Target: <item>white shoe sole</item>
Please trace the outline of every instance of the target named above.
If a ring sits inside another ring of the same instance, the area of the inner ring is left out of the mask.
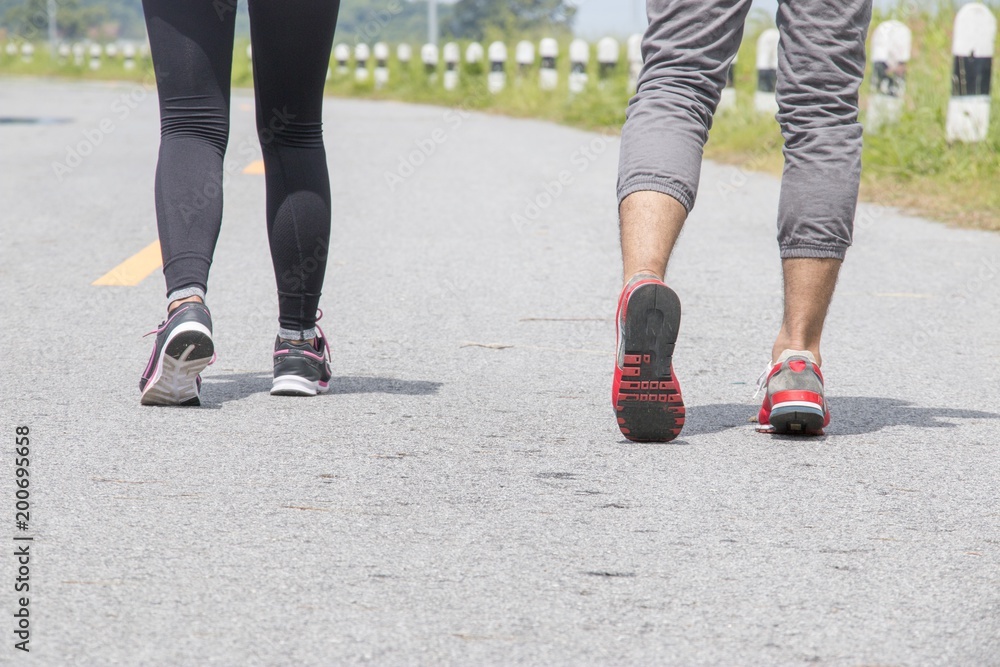
[[[142,392],[140,401],[142,405],[181,405],[200,398],[197,377],[211,362],[214,348],[209,330],[202,324],[195,322],[187,322],[177,326],[163,346],[153,375]],[[178,345],[184,346],[179,355],[175,353]],[[190,358],[197,350],[200,355],[196,358]],[[167,354],[174,347],[175,356]]]
[[[272,388],[270,392],[271,395],[289,396],[314,396],[328,391],[329,387],[317,381],[313,381],[294,375],[286,375],[273,378]]]

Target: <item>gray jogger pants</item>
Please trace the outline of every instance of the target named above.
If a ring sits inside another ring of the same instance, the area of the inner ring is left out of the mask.
[[[782,258],[843,258],[851,243],[861,167],[862,128],[858,121],[858,91],[865,70],[865,43],[873,0],[779,0],[777,23],[780,34],[777,82],[778,119],[784,139],[785,160],[778,214],[778,240]],[[618,185],[619,202],[636,191],[654,191],[673,196],[690,212],[698,190],[703,148],[726,80],[728,68],[739,47],[751,0],[646,0],[650,24],[643,38],[644,65],[636,94],[630,102],[622,135]]]

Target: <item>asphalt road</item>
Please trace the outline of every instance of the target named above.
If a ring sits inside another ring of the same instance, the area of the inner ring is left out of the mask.
[[[224,225],[209,290],[220,360],[206,372],[201,409],[143,408],[136,386],[165,303],[159,270],[133,287],[91,284],[156,239],[152,190],[157,144],[156,95],[143,87],[2,80],[0,116],[49,122],[0,124],[0,383],[4,554],[0,559],[0,663],[42,665],[507,665],[1000,665],[1000,235],[952,228],[872,205],[861,206],[857,233],[830,317],[824,357],[834,420],[825,438],[802,440],[757,435],[748,420],[756,411],[753,390],[779,321],[781,296],[774,222],[779,183],[771,177],[706,163],[700,198],[670,270],[685,309],[675,362],[689,408],[685,432],[671,445],[633,445],[619,435],[610,405],[615,303],[620,281],[614,191],[618,140],[548,124],[393,103],[330,100],[326,118],[335,218],[322,324],[333,344],[334,379],[330,395],[305,400],[268,396],[276,301],[265,237],[263,176],[243,171],[254,162],[251,99],[235,93]],[[31,536],[30,656],[15,650],[15,535]],[[28,531],[14,528],[14,428],[31,427],[31,517]],[[564,171],[563,192],[544,196]]]

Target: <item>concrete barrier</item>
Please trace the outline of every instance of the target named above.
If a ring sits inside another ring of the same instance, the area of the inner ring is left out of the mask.
[[[438,48],[435,44],[427,43],[422,46],[421,51],[421,59],[424,65],[426,73],[431,80],[435,80],[436,76],[439,58],[439,52]]]
[[[629,64],[629,72],[630,88],[634,90],[637,88],[639,78],[643,64],[643,57],[641,48],[642,42],[642,35],[634,34],[628,38],[626,45],[626,53]]]
[[[404,70],[408,70],[411,64],[413,51],[411,46],[406,43],[402,43],[397,46],[396,53],[397,59],[402,66]]]
[[[599,65],[599,72],[602,79],[610,78],[614,73],[617,68],[620,56],[620,49],[618,41],[611,37],[605,37],[600,39],[597,45],[597,58]]]
[[[137,50],[134,44],[127,42],[122,47],[122,54],[124,61],[124,68],[127,70],[134,70],[136,65],[136,56]]]
[[[337,74],[343,76],[348,73],[349,66],[349,62],[351,55],[351,49],[347,44],[341,43],[335,46],[333,50],[334,59],[337,65],[336,70]]]
[[[581,93],[586,89],[588,81],[587,67],[589,62],[590,52],[590,48],[588,43],[581,39],[574,39],[571,43],[569,49],[571,68],[568,84],[570,93],[575,94]]]
[[[759,37],[757,43],[756,63],[757,73],[757,87],[754,99],[754,107],[758,112],[773,114],[778,111],[776,96],[778,49],[780,33],[775,29],[766,29]]]
[[[355,47],[354,51],[355,65],[355,81],[360,83],[367,81],[369,76],[368,61],[371,56],[371,49],[366,43],[358,43]]]
[[[373,55],[375,60],[374,81],[376,89],[383,89],[389,82],[389,75],[388,62],[390,51],[388,44],[384,42],[377,42],[373,48]]]
[[[502,91],[506,85],[506,64],[508,55],[506,46],[503,42],[495,41],[489,45],[488,56],[490,63],[490,71],[488,75],[488,88],[491,93],[496,94]]]
[[[534,64],[535,60],[535,50],[533,42],[522,40],[516,45],[515,58],[519,72],[523,77]]]
[[[872,90],[865,118],[865,132],[876,132],[884,125],[897,122],[901,116],[905,94],[907,64],[911,56],[912,34],[908,27],[899,21],[889,20],[880,24],[873,32],[870,60],[872,61]]]
[[[539,56],[541,60],[539,75],[539,85],[542,90],[547,91],[553,91],[558,85],[558,73],[557,69],[558,49],[558,42],[552,38],[545,38],[540,41],[539,48]]]
[[[91,70],[98,70],[101,66],[101,61],[103,53],[102,47],[98,44],[92,44],[89,48],[89,66]]]
[[[457,88],[459,80],[459,75],[458,66],[461,58],[460,49],[457,43],[453,42],[449,42],[444,45],[443,52],[443,58],[445,65],[445,70],[443,78],[445,90],[452,91]]]
[[[718,107],[718,111],[727,111],[735,108],[736,104],[735,74],[737,57],[734,57],[727,70],[727,77],[725,86],[722,91]]]
[[[957,12],[954,25],[952,93],[949,102],[946,124],[946,139],[950,142],[979,142],[986,138],[989,126],[990,106],[990,87],[996,28],[996,20],[991,10],[981,3],[972,3],[964,6]]]

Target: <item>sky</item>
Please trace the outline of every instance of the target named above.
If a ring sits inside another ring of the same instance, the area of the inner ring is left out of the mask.
[[[587,38],[598,38],[605,35],[625,35],[643,31],[646,25],[645,12],[645,0],[577,0],[578,11],[575,31],[581,36]],[[754,0],[753,5],[773,12],[777,6],[776,0]]]
[[[579,9],[575,29],[582,38],[599,38],[606,35],[621,36],[643,31],[645,27],[645,0],[575,0]],[[753,6],[774,13],[777,9],[777,0],[754,0]],[[899,0],[875,0],[875,5],[881,7],[890,7],[896,4]],[[934,6],[935,0],[918,0],[923,6]],[[956,6],[966,4],[971,0],[952,0]],[[995,4],[988,0],[982,0],[988,4]]]

